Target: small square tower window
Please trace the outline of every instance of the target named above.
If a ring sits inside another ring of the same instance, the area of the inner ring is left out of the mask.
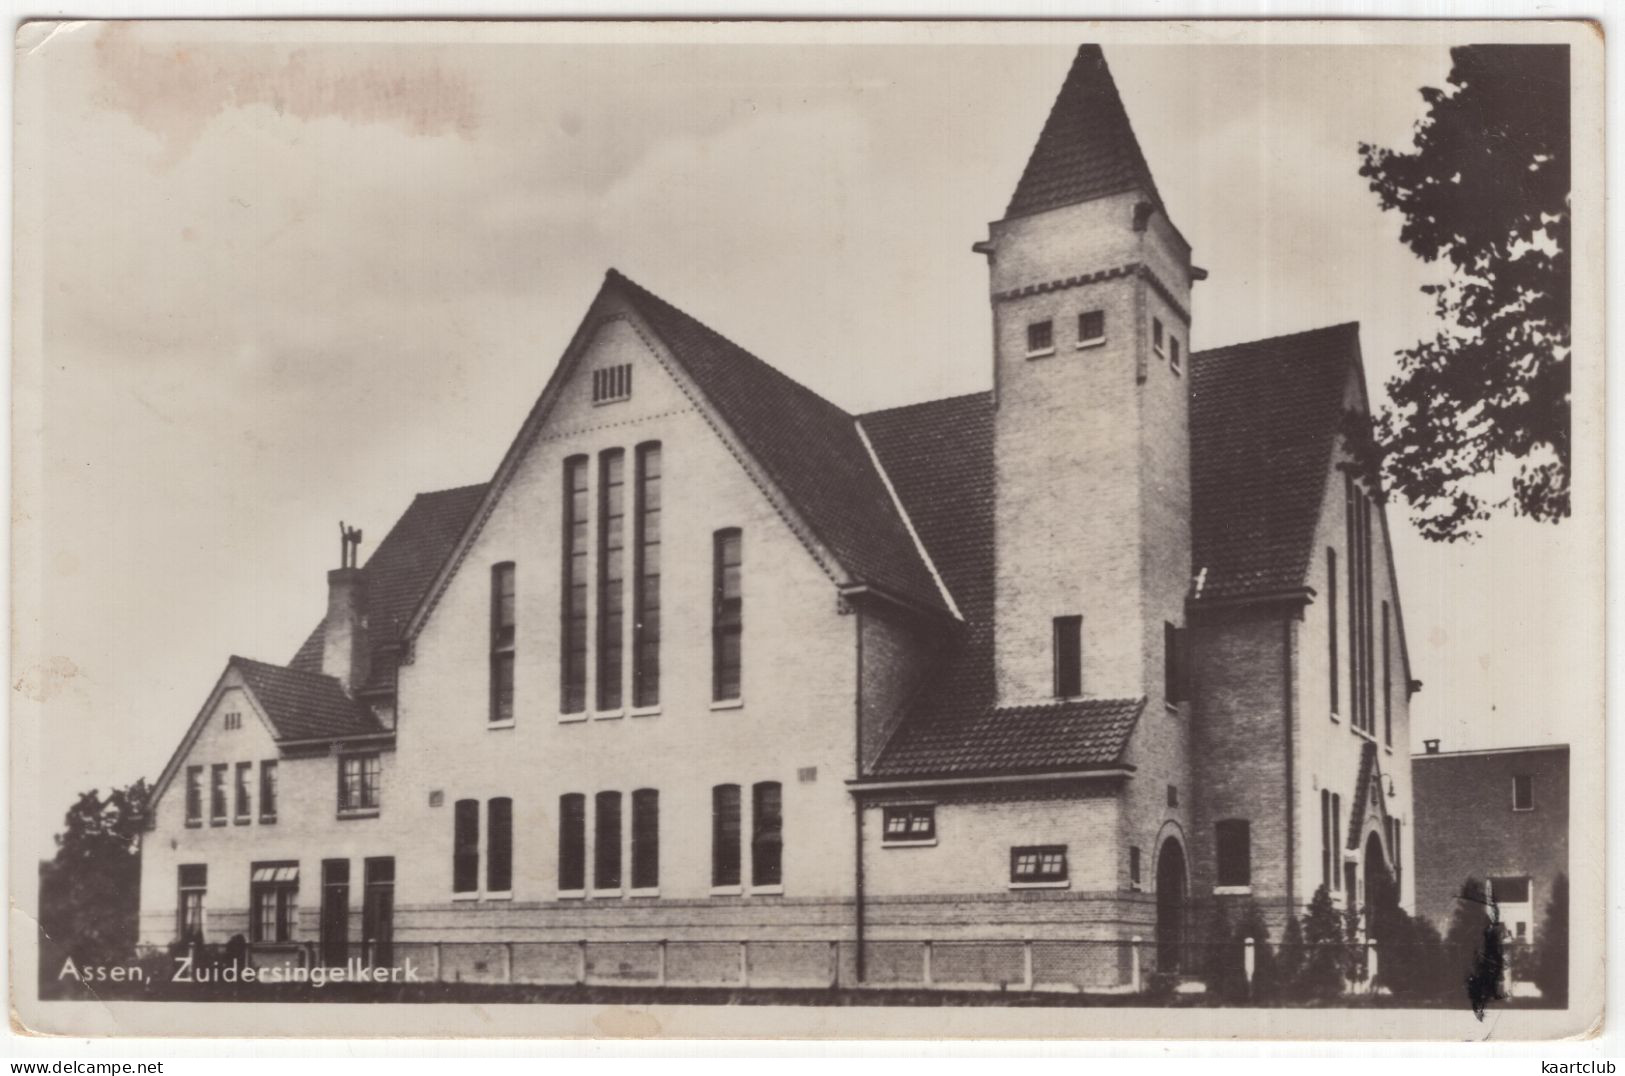
[[[1078,320],[1078,348],[1084,348],[1102,344],[1105,340],[1105,316],[1103,310],[1094,310],[1081,313]]]
[[[1030,323],[1027,327],[1027,346],[1026,355],[1030,358],[1050,355],[1054,353],[1054,338],[1053,321],[1049,319]]]

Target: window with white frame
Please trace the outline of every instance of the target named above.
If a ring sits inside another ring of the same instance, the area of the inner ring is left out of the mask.
[[[376,811],[380,807],[381,793],[381,757],[377,753],[344,755],[339,758],[339,811],[346,812]]]
[[[1012,885],[1060,885],[1068,882],[1067,845],[1044,845],[1012,847],[1010,856],[1011,868],[1010,881]]]
[[[203,864],[183,864],[178,866],[178,938],[184,942],[197,943],[202,941],[204,936],[204,920],[207,883],[207,866]]]
[[[906,804],[883,807],[883,843],[890,845],[901,845],[921,843],[934,843],[936,839],[935,816],[935,804]]]
[[[279,943],[292,941],[296,922],[299,867],[296,861],[269,863],[255,863],[251,865],[251,941],[259,943]]]

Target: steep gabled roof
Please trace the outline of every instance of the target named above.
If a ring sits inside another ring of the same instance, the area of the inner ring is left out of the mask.
[[[1194,353],[1190,358],[1190,428],[1193,570],[1204,575],[1201,596],[1205,600],[1254,597],[1299,591],[1307,585],[1313,541],[1342,424],[1342,406],[1350,375],[1359,365],[1358,324],[1350,323]]]
[[[926,608],[946,612],[950,609],[899,513],[858,432],[854,417],[679,309],[611,269],[607,283],[619,288],[761,467],[855,582],[873,586]]]
[[[362,567],[368,583],[368,622],[371,662],[368,688],[392,688],[401,632],[474,513],[486,490],[485,483],[418,494]],[[323,625],[320,621],[288,665],[294,671],[321,672]]]
[[[1163,205],[1100,46],[1081,45],[1005,213],[1006,218],[1026,216],[1136,189],[1140,190],[1160,209]]]
[[[966,621],[960,639],[910,708],[866,776],[880,778],[937,777],[1050,772],[1108,767],[1120,762],[1144,700],[1082,700],[1035,706],[996,708],[994,674],[994,523],[993,400],[989,393],[980,393],[866,414],[861,421],[915,528]]]
[[[229,664],[242,675],[245,684],[273,725],[275,739],[280,742],[330,738],[335,739],[376,734],[386,731],[367,706],[351,698],[334,677],[232,656]]]

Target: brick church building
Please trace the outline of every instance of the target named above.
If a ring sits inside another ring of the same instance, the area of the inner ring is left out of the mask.
[[[1410,667],[1381,497],[1340,441],[1344,412],[1368,407],[1356,324],[1192,352],[1191,287],[1205,276],[1166,210],[1099,47],[1081,47],[1004,214],[974,248],[989,266],[993,337],[989,391],[858,415],[825,400],[698,319],[612,269],[496,472],[483,484],[418,495],[373,552],[329,572],[327,614],[285,665],[231,658],[157,783],[140,893],[144,945],[245,940],[255,962],[415,964],[445,980],[794,984],[913,984],[1128,990],[1148,971],[1188,972],[1209,904],[1253,901],[1277,922],[1324,885],[1339,904],[1360,899],[1375,870],[1396,875],[1411,907]]]

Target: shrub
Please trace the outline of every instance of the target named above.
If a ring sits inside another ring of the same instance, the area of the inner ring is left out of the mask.
[[[1303,920],[1303,943],[1306,951],[1299,989],[1305,997],[1317,1000],[1328,1000],[1338,997],[1344,991],[1347,952],[1342,919],[1333,905],[1326,886],[1318,886]]]
[[[1560,1005],[1567,1006],[1570,938],[1569,931],[1569,884],[1565,874],[1560,872],[1555,876],[1550,897],[1537,941],[1533,973],[1533,980],[1544,998]]]

